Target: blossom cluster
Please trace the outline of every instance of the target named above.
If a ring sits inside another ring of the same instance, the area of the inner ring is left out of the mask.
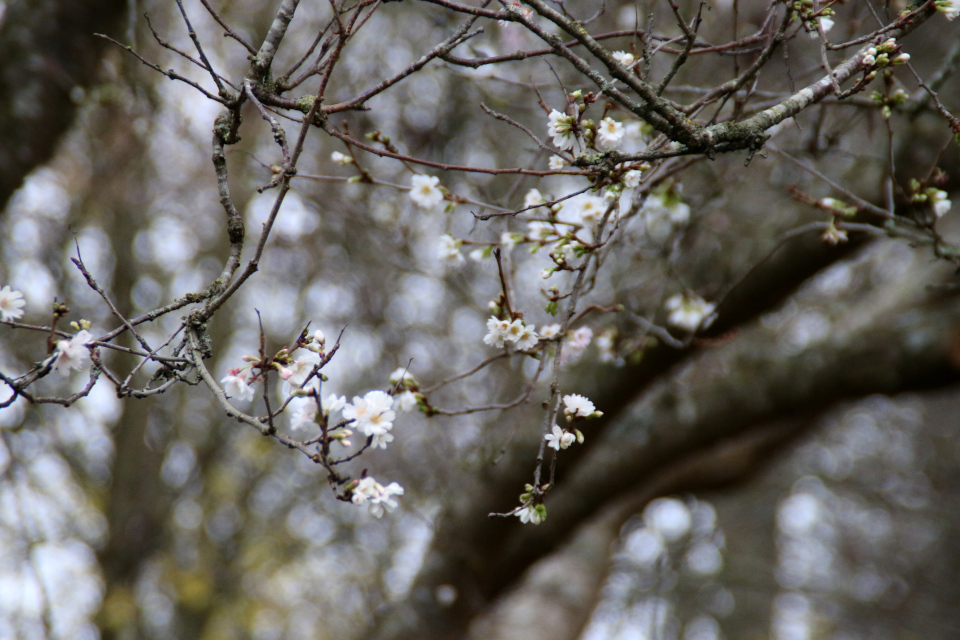
[[[592,401],[580,394],[572,394],[562,397],[565,406],[564,413],[569,426],[564,430],[554,423],[551,433],[544,436],[548,446],[558,451],[570,447],[574,442],[583,443],[585,436],[573,425],[583,419],[595,419],[602,416],[603,412],[597,411]]]
[[[535,331],[535,325],[526,325],[522,319],[506,320],[492,316],[487,322],[488,333],[483,339],[484,343],[501,349],[507,341],[514,343],[518,350],[525,351],[534,348],[539,341],[540,337]]]
[[[359,505],[368,504],[370,513],[377,518],[382,517],[385,512],[394,510],[399,506],[393,496],[404,495],[404,488],[394,481],[384,487],[372,477],[367,476],[357,481],[350,494],[350,499],[353,504]]]

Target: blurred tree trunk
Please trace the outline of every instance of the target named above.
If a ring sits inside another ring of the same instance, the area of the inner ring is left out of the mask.
[[[15,0],[7,3],[0,27],[0,211],[28,173],[51,157],[60,139],[72,124],[83,91],[93,83],[106,43],[92,35],[97,32],[114,35],[128,5],[124,0]]]

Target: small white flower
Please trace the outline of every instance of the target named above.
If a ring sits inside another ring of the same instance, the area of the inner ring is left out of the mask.
[[[343,396],[337,397],[334,393],[330,393],[326,398],[321,401],[323,412],[328,415],[334,412],[342,410],[346,404],[346,398]]]
[[[828,32],[835,24],[834,20],[825,16],[821,16],[819,21],[824,33]],[[812,38],[819,38],[819,33],[816,25],[816,21],[812,21],[808,24],[811,28],[809,35]]]
[[[630,170],[625,173],[622,180],[623,186],[626,188],[634,188],[638,186],[642,176],[642,170]]]
[[[495,317],[491,317],[487,322],[488,333],[483,339],[485,344],[499,348],[504,347],[504,341],[509,338],[508,333],[511,326],[510,322],[506,320],[501,320]]]
[[[836,245],[839,243],[844,243],[848,241],[848,236],[846,231],[837,228],[832,220],[820,238],[825,242],[832,245]]]
[[[612,57],[619,63],[625,67],[629,67],[634,64],[635,60],[636,60],[633,54],[627,52],[621,51],[617,51],[612,53]]]
[[[418,384],[412,373],[410,373],[408,369],[404,367],[399,367],[390,374],[388,379],[391,385],[397,385],[401,383]]]
[[[313,336],[313,340],[319,345],[325,344],[325,334],[319,329],[314,332]]]
[[[616,331],[612,329],[604,332],[597,336],[595,342],[597,348],[600,356],[600,361],[605,363],[614,362],[617,358],[614,350],[616,335]]]
[[[624,128],[622,124],[613,120],[614,119],[608,117],[603,119],[597,128],[597,140],[603,148],[613,149],[619,145],[625,134]]]
[[[286,378],[286,382],[295,387],[299,387],[305,382],[307,377],[312,371],[314,366],[320,362],[320,358],[316,353],[308,352],[307,354],[294,360],[288,369],[290,375]]]
[[[291,429],[295,431],[308,426],[316,424],[317,408],[315,399],[311,398],[294,398],[289,405],[293,411],[290,420]]]
[[[575,142],[575,138],[572,130],[573,118],[554,109],[548,116],[548,135],[552,136],[554,145],[561,150],[567,150],[572,148]]]
[[[947,192],[940,190],[935,190],[930,198],[933,205],[935,215],[938,219],[950,211],[952,205],[951,201],[947,198]],[[0,303],[0,308],[2,308],[2,303]]]
[[[371,442],[371,447],[374,448],[386,449],[388,444],[394,440],[394,436],[388,432],[377,432],[373,434],[373,438]]]
[[[414,392],[407,390],[398,395],[398,404],[400,409],[405,412],[413,411],[418,405],[418,397]]]
[[[527,223],[528,234],[531,239],[536,240],[547,240],[556,233],[553,225],[549,223],[541,221],[531,221]]]
[[[593,332],[589,327],[582,327],[574,331],[570,332],[569,331],[567,336],[568,340],[567,345],[570,349],[581,351],[585,350],[592,340]]]
[[[701,325],[715,310],[716,305],[708,302],[697,296],[693,295],[675,294],[665,302],[665,307],[669,312],[668,321],[672,325],[690,332],[696,331]]]
[[[353,163],[353,158],[340,152],[336,151],[331,154],[331,158],[333,162],[342,166],[346,166]]]
[[[562,158],[558,156],[554,155],[549,159],[548,163],[548,167],[550,170],[557,171],[561,170],[567,165],[566,161]]]
[[[70,340],[62,340],[57,343],[56,354],[56,361],[53,368],[63,376],[68,376],[72,370],[80,370],[86,365],[89,358],[89,351],[86,347],[86,344],[93,340],[93,336],[86,330],[82,330]]]
[[[396,482],[391,483],[385,487],[379,483],[373,478],[369,476],[361,479],[352,491],[351,500],[356,505],[369,504],[369,512],[375,517],[380,518],[385,512],[396,509],[398,504],[392,496],[404,495],[404,489]]]
[[[602,412],[597,412],[592,401],[581,395],[577,394],[571,394],[563,397],[565,408],[564,412],[567,417],[589,417],[596,414],[596,417],[603,416]]]
[[[532,188],[527,193],[524,198],[524,208],[534,207],[545,203],[546,200],[538,189]]]
[[[591,225],[596,223],[602,216],[606,210],[607,204],[603,198],[593,195],[585,193],[577,196],[564,203],[562,211],[570,215],[573,222],[580,222],[586,225]]]
[[[24,311],[25,301],[21,292],[13,289],[7,284],[0,289],[0,320],[5,321],[10,321],[19,319],[23,315]]]
[[[530,523],[536,525],[540,524],[543,520],[543,517],[536,507],[532,503],[527,505],[515,513],[523,524]]]
[[[440,180],[434,176],[416,175],[412,177],[412,187],[409,193],[410,198],[420,207],[426,209],[432,209],[441,203],[444,198],[443,193],[438,186]]]
[[[247,401],[251,400],[254,396],[254,389],[247,383],[246,378],[247,372],[240,369],[233,369],[220,381],[224,386],[224,391],[227,396],[233,398],[237,398]],[[58,344],[58,350],[61,345]],[[81,368],[77,366],[74,368]]]
[[[455,239],[448,234],[440,235],[437,248],[438,257],[440,261],[450,265],[459,265],[465,262],[464,258],[459,249],[461,241]]]
[[[537,345],[539,341],[539,336],[534,330],[536,325],[525,325],[515,341],[517,349],[523,351],[531,349]]]
[[[348,420],[354,420],[356,428],[367,436],[385,435],[393,426],[392,422],[397,416],[392,409],[393,399],[390,395],[382,391],[376,390],[367,393],[363,398],[355,396],[352,404],[346,404],[343,408],[342,416]]]
[[[951,21],[960,16],[960,0],[936,0],[935,5],[937,10],[944,14],[947,19]]]
[[[559,333],[560,329],[560,324],[551,324],[553,325],[548,325],[542,328],[540,334],[542,338],[546,339],[550,339],[555,337]]]
[[[503,248],[509,249],[523,241],[523,235],[518,233],[502,232],[500,239],[500,243]]]
[[[569,447],[576,440],[576,436],[572,433],[564,432],[559,426],[554,425],[552,429],[552,433],[545,435],[544,438],[547,442],[547,446],[553,448],[558,451]]]

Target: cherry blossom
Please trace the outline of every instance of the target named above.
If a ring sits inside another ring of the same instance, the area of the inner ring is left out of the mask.
[[[20,291],[14,290],[7,284],[0,289],[0,320],[5,321],[10,321],[19,319],[23,315],[25,302],[23,295]]]
[[[386,486],[381,485],[372,477],[368,476],[360,480],[352,491],[351,500],[356,505],[368,504],[370,514],[377,518],[382,517],[386,511],[392,511],[398,507],[398,502],[392,498],[404,494],[404,488],[394,481]]]
[[[501,320],[495,317],[491,317],[487,322],[488,333],[483,339],[485,344],[499,348],[504,347],[504,341],[509,338],[508,333],[511,326],[510,322],[506,320]]]
[[[574,146],[575,138],[572,130],[573,118],[554,109],[548,116],[548,135],[552,136],[554,145],[562,150],[569,150]]]
[[[420,207],[426,209],[432,209],[441,203],[444,198],[443,193],[439,187],[439,178],[434,176],[416,175],[412,177],[412,187],[409,193],[410,198]]]
[[[618,147],[625,134],[624,125],[616,121],[608,117],[602,120],[597,128],[597,141],[603,148],[612,149]]]
[[[578,394],[571,394],[563,397],[565,408],[565,415],[569,418],[574,417],[599,417],[603,415],[602,412],[596,411],[594,404],[587,398]]]
[[[553,448],[558,451],[562,449],[565,449],[572,445],[576,438],[574,434],[570,432],[566,432],[556,425],[554,425],[552,429],[552,433],[545,435],[544,438],[547,442],[547,446]]]
[[[459,249],[461,242],[447,234],[440,236],[437,249],[438,257],[441,261],[450,265],[458,265],[463,264],[465,260]]]
[[[708,302],[697,296],[693,295],[675,294],[665,301],[665,307],[669,312],[668,320],[671,325],[690,332],[696,331],[701,325],[715,310],[716,305]]]
[[[90,353],[86,345],[93,340],[93,335],[86,330],[82,330],[69,340],[62,340],[58,342],[56,348],[54,368],[63,376],[68,376],[72,370],[80,370],[88,363]]]

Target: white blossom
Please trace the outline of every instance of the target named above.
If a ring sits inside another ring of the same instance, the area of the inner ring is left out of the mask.
[[[14,290],[7,284],[0,289],[0,320],[5,321],[10,321],[19,319],[24,313],[23,309],[25,302],[23,295],[20,291]]]
[[[935,5],[937,10],[944,14],[947,19],[951,21],[960,16],[960,0],[936,0]]]
[[[936,217],[939,218],[946,214],[951,209],[952,203],[947,197],[947,193],[941,190],[935,190],[930,198],[932,202],[934,211]],[[2,303],[0,303],[0,308],[2,308]],[[960,0],[957,0],[959,4]]]
[[[537,345],[539,341],[539,337],[535,330],[535,325],[525,325],[515,341],[518,350],[525,351],[531,349]]]
[[[398,504],[392,496],[404,495],[404,490],[398,483],[394,482],[386,486],[381,485],[372,477],[368,476],[360,480],[352,492],[351,501],[356,505],[368,504],[370,514],[379,519],[387,511],[391,511],[397,508]]]
[[[93,336],[86,330],[82,330],[69,340],[62,340],[57,343],[54,368],[63,376],[68,376],[72,370],[80,370],[86,365],[90,354],[86,346],[89,342],[93,340]]]
[[[696,331],[700,326],[713,312],[716,305],[708,302],[697,296],[693,295],[675,294],[665,301],[665,307],[669,312],[668,321],[672,325],[690,332]]]
[[[432,209],[442,202],[444,198],[443,193],[438,186],[440,179],[434,176],[416,175],[412,177],[412,187],[409,193],[410,198],[420,207],[426,209]]]
[[[526,194],[524,198],[524,208],[534,207],[542,204],[546,202],[546,200],[538,189],[532,187]]]
[[[523,235],[518,233],[502,232],[500,239],[500,243],[503,248],[509,249],[523,241]]]
[[[521,522],[525,524],[530,523],[536,525],[540,524],[543,520],[541,513],[532,503],[530,503],[517,511],[516,514],[519,518]]]
[[[828,32],[835,24],[834,20],[825,16],[821,16],[819,19],[820,26],[822,27],[824,33]],[[816,38],[820,36],[816,25],[816,21],[811,21],[810,23],[811,30],[808,35],[812,38]]]
[[[296,431],[307,426],[316,424],[315,420],[317,415],[317,406],[314,398],[297,397],[292,400],[289,407],[292,411],[290,422],[291,429]]]
[[[548,135],[552,136],[554,145],[561,150],[568,150],[572,148],[575,142],[575,138],[572,130],[573,118],[554,109],[548,116]]]
[[[488,333],[483,339],[485,344],[499,348],[504,347],[504,340],[508,339],[508,332],[511,326],[510,321],[505,320],[501,320],[495,317],[491,317],[487,322]]]
[[[574,331],[568,332],[567,338],[567,346],[571,349],[579,351],[585,350],[592,340],[593,332],[589,327],[582,327]]]
[[[603,332],[595,338],[595,343],[600,355],[600,361],[605,363],[614,362],[617,358],[614,350],[616,335],[616,331],[611,329]]]
[[[392,436],[386,438],[387,433],[393,426],[393,421],[397,414],[392,410],[393,399],[390,395],[382,391],[377,390],[366,393],[363,398],[355,396],[352,404],[345,404],[342,414],[345,419],[354,421],[356,428],[367,436],[380,436],[375,442],[375,446],[385,447],[385,443],[392,440]]]
[[[636,60],[633,54],[628,52],[620,51],[616,51],[612,53],[612,57],[619,63],[625,67],[629,67],[633,65]]]
[[[328,415],[334,412],[342,410],[346,404],[346,398],[343,396],[338,397],[335,393],[330,393],[321,403],[323,412]]]
[[[388,379],[391,385],[397,385],[403,383],[403,385],[410,384],[416,385],[417,381],[413,375],[406,367],[399,367],[391,373]]]
[[[438,257],[442,262],[452,265],[458,265],[465,262],[464,258],[459,249],[461,241],[455,239],[446,233],[440,236],[437,247]]]
[[[543,327],[540,333],[541,337],[545,339],[550,339],[555,337],[559,332],[561,328],[559,324],[552,324]]]
[[[531,239],[536,240],[547,240],[556,233],[553,225],[549,223],[541,221],[531,221],[527,223],[528,234]]]
[[[563,203],[562,211],[567,214],[572,222],[580,222],[586,225],[591,225],[597,222],[601,218],[607,207],[607,205],[603,198],[591,194],[583,193]]]
[[[576,440],[576,436],[572,433],[566,432],[556,425],[552,426],[552,433],[545,435],[544,438],[547,442],[547,446],[553,448],[558,451],[569,447]]]
[[[331,154],[331,160],[337,164],[344,166],[349,165],[353,163],[353,158],[338,151],[336,151]]]
[[[251,400],[254,396],[254,390],[247,382],[246,377],[248,372],[241,369],[233,369],[220,381],[224,386],[224,391],[227,396],[233,398],[237,398],[247,401]],[[78,365],[74,368],[81,368]],[[60,343],[57,348],[60,349]]]
[[[417,394],[409,390],[400,393],[397,400],[400,409],[405,412],[413,411],[418,405],[418,399]]]
[[[608,117],[602,120],[597,128],[597,141],[602,147],[610,149],[617,148],[625,135],[624,125]]]
[[[603,415],[602,412],[596,411],[594,404],[587,398],[578,394],[571,394],[563,397],[565,408],[564,412],[567,417],[598,417]]]
[[[548,163],[548,167],[550,170],[557,171],[562,170],[567,164],[565,160],[559,156],[554,155],[549,159]]]
[[[642,176],[642,170],[629,170],[624,175],[622,179],[622,183],[625,188],[634,188],[638,186]]]
[[[305,382],[307,377],[312,371],[314,366],[320,362],[320,358],[316,353],[308,352],[307,354],[298,358],[289,366],[290,376],[287,377],[286,382],[292,386],[299,387]]]

